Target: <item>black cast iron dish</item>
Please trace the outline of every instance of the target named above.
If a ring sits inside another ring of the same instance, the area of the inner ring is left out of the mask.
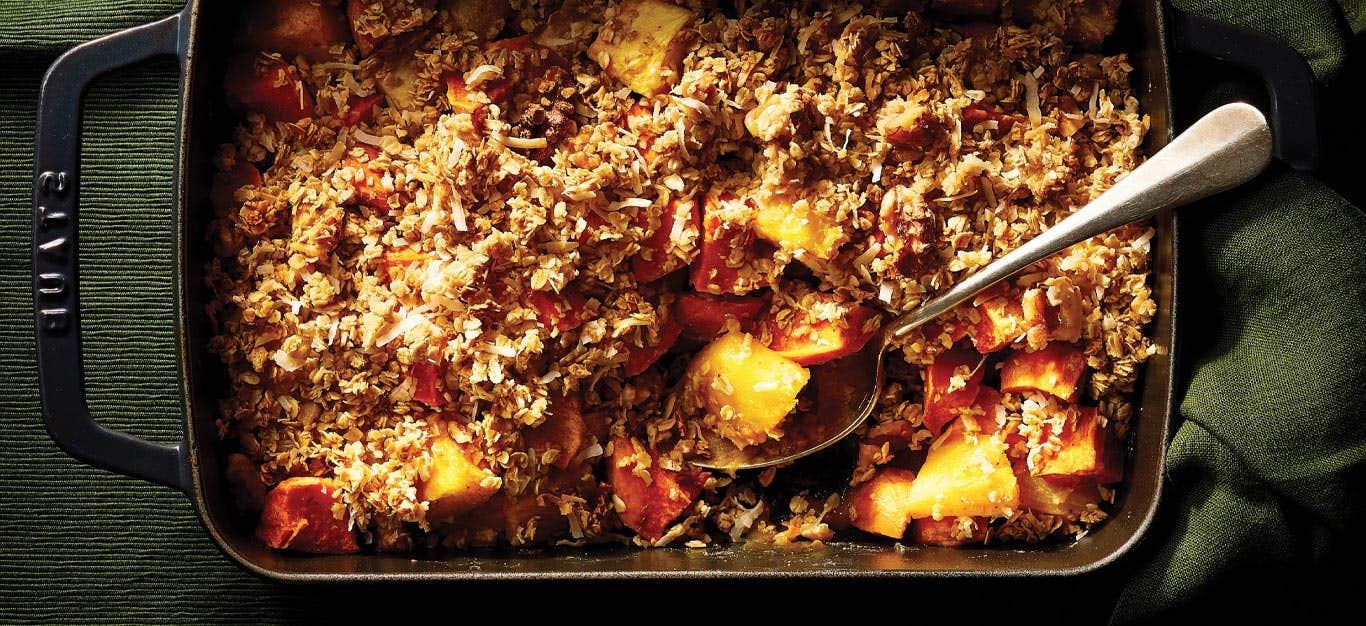
[[[234,24],[235,5],[192,0],[180,14],[81,45],[56,60],[43,81],[37,124],[34,190],[33,261],[38,363],[44,421],[53,440],[73,457],[96,466],[173,487],[187,493],[209,534],[227,555],[246,568],[263,576],[292,581],[778,577],[961,577],[1063,575],[1093,570],[1118,558],[1139,540],[1155,513],[1163,480],[1162,463],[1174,401],[1176,224],[1168,213],[1160,222],[1156,239],[1154,280],[1159,310],[1153,331],[1162,353],[1148,361],[1125,469],[1126,480],[1109,519],[1081,541],[1024,547],[919,548],[901,552],[884,542],[839,542],[820,548],[718,547],[701,550],[605,548],[527,552],[457,554],[438,559],[391,555],[305,556],[272,551],[253,538],[251,526],[234,517],[222,479],[222,456],[214,429],[216,403],[225,382],[216,360],[205,348],[212,331],[204,318],[201,273],[210,247],[203,243],[212,170],[209,159],[234,121],[222,105],[220,80],[228,51],[228,30],[214,25]],[[81,101],[87,84],[106,71],[164,54],[180,57],[181,103],[178,136],[174,269],[185,440],[173,446],[150,443],[104,428],[94,422],[85,403],[78,294],[78,210]],[[1312,169],[1317,147],[1313,78],[1305,62],[1285,44],[1254,32],[1163,9],[1159,0],[1131,0],[1124,3],[1119,30],[1109,47],[1130,53],[1144,111],[1152,118],[1147,150],[1162,148],[1174,134],[1168,65],[1174,51],[1211,55],[1260,74],[1267,82],[1277,157],[1294,168]]]

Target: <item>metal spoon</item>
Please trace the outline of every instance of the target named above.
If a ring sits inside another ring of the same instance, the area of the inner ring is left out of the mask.
[[[883,383],[883,356],[891,342],[1029,266],[1072,245],[1121,226],[1238,186],[1259,174],[1271,160],[1272,136],[1264,116],[1256,107],[1243,103],[1232,103],[1208,113],[1165,147],[1095,200],[1026,243],[959,282],[943,294],[885,324],[860,352],[812,369],[809,385],[815,385],[816,411],[790,417],[783,437],[759,446],[740,448],[713,433],[706,434],[710,457],[691,461],[699,467],[728,470],[754,469],[790,462],[824,449],[850,434],[871,415]]]

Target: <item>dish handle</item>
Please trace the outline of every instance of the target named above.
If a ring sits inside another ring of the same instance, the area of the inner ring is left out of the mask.
[[[154,57],[172,55],[180,58],[183,73],[186,51],[183,29],[190,19],[183,12],[149,24],[121,31],[76,47],[59,57],[48,70],[41,85],[35,146],[34,210],[32,254],[38,373],[43,418],[50,436],[66,453],[90,465],[184,490],[187,470],[185,444],[167,445],[145,441],[101,426],[92,417],[85,399],[79,298],[78,214],[82,101],[89,82],[105,72]]]
[[[1169,12],[1175,50],[1208,56],[1251,71],[1263,80],[1270,100],[1269,118],[1273,134],[1274,156],[1286,164],[1301,171],[1312,171],[1317,168],[1319,156],[1319,130],[1317,110],[1317,85],[1309,65],[1297,51],[1285,42],[1264,33],[1173,9]]]

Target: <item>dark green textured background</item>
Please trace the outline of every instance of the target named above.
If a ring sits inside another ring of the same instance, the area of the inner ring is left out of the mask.
[[[1364,124],[1342,86],[1363,79],[1359,32],[1366,26],[1366,2],[1186,0],[1182,8],[1264,29],[1296,45],[1325,84],[1326,144],[1337,151],[1322,172],[1338,192],[1311,178],[1277,168],[1246,188],[1217,200],[1226,210],[1188,220],[1183,308],[1188,386],[1168,468],[1172,489],[1147,543],[1115,567],[1081,579],[976,583],[797,583],[394,586],[360,589],[280,587],[245,574],[216,551],[181,494],[83,466],[58,451],[41,428],[35,382],[29,268],[33,119],[39,78],[56,54],[77,43],[174,12],[177,2],[91,1],[35,3],[0,0],[0,622],[135,623],[349,621],[375,607],[439,606],[440,620],[459,621],[468,607],[512,602],[517,617],[570,605],[569,613],[589,614],[644,600],[657,606],[650,612],[627,612],[631,622],[699,610],[702,596],[735,591],[777,614],[800,608],[791,599],[827,597],[908,620],[922,619],[919,608],[989,600],[993,614],[1064,616],[1080,623],[1103,622],[1118,603],[1115,622],[1145,622],[1252,605],[1263,622],[1282,612],[1302,619],[1359,598],[1366,425],[1361,421],[1366,355],[1366,219],[1338,193],[1362,198],[1359,147]],[[164,60],[117,73],[100,80],[87,99],[82,166],[82,304],[90,406],[105,425],[166,443],[179,439],[169,272],[175,65]],[[1192,111],[1242,90],[1215,66],[1185,80],[1178,97]]]

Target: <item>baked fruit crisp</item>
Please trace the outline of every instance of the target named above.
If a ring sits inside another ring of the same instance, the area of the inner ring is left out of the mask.
[[[1078,537],[1104,518],[1121,475],[1138,365],[1157,349],[1143,331],[1157,309],[1149,289],[1151,227],[1133,224],[1069,248],[896,342],[888,356],[888,382],[871,419],[849,441],[789,467],[732,474],[696,470],[687,459],[707,457],[706,433],[745,447],[780,440],[791,417],[814,408],[809,370],[858,350],[896,313],[910,309],[1089,202],[1137,165],[1147,124],[1129,85],[1129,61],[1101,50],[1115,23],[1116,1],[875,0],[868,3],[599,0],[283,0],[254,2],[245,9],[223,87],[240,123],[216,157],[209,312],[219,332],[212,342],[231,380],[217,426],[234,451],[224,462],[239,507],[273,548],[316,553],[453,550],[473,547],[631,543],[642,546],[857,540],[956,545]]]

